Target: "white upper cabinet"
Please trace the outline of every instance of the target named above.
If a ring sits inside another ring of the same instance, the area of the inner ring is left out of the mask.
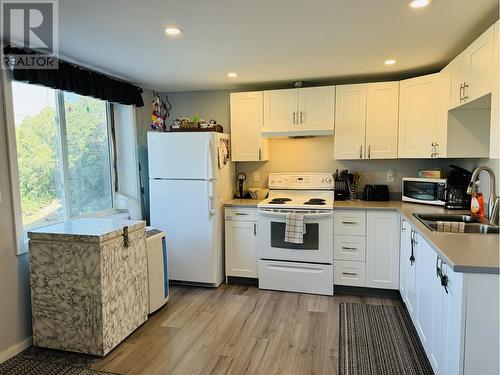
[[[366,220],[367,226],[366,257],[366,286],[375,288],[398,289],[399,285],[399,248],[400,234],[399,236],[400,217],[398,213],[390,211],[368,211]]]
[[[443,116],[441,116],[440,95],[440,73],[405,80],[400,82],[399,110],[399,125],[398,158],[435,158],[440,156],[440,145],[446,140],[442,140],[443,133],[443,129],[446,125],[443,121]]]
[[[301,88],[297,91],[299,96],[298,103],[299,107],[298,112],[298,121],[301,127],[308,128],[315,130],[319,130],[323,129],[327,131],[333,131],[334,119],[335,91],[334,87],[330,86],[326,86],[324,87]]]
[[[298,93],[297,89],[286,89],[284,90],[280,90],[264,91],[264,131],[271,131],[288,130],[297,124],[297,120],[298,116],[297,112],[298,108]]]
[[[339,159],[380,159],[397,158],[398,128],[399,82],[384,82],[378,83],[360,84],[337,86],[334,158]]]
[[[230,100],[231,132],[232,157],[232,161],[261,161],[268,160],[268,141],[262,138],[260,133],[263,125],[263,91],[258,92],[248,92],[230,93]]]
[[[336,91],[335,128],[334,147],[334,158],[338,160],[343,159],[363,159],[365,155],[366,107],[367,84],[355,84],[353,85],[347,85],[337,86]]]
[[[262,130],[262,135],[269,137],[311,135],[332,135],[334,130],[335,86],[325,86],[323,87],[318,87],[278,90],[264,91],[264,126]]]
[[[493,25],[456,58],[451,62],[452,70],[452,98],[450,108],[454,108],[463,104],[474,100],[492,92],[494,85],[499,83],[492,80],[495,65],[494,56],[494,32],[495,26]]]
[[[367,85],[366,114],[366,159],[384,159],[397,158],[398,134],[399,86],[399,82],[386,82],[384,83],[370,83]]]

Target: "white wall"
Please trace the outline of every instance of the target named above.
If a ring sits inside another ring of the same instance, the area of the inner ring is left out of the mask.
[[[15,233],[11,199],[10,180],[7,159],[6,127],[4,122],[3,107],[3,98],[0,98],[0,190],[1,197],[0,208],[0,362],[21,348],[31,336],[31,319],[29,285],[29,267],[27,254],[16,256]],[[3,91],[3,86],[0,95]]]

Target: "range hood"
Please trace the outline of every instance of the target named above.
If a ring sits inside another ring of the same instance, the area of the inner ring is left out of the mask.
[[[334,135],[334,130],[330,129],[301,129],[293,130],[287,129],[285,130],[267,130],[261,131],[261,136],[265,138],[274,138],[297,137],[302,137],[323,136],[330,136]]]

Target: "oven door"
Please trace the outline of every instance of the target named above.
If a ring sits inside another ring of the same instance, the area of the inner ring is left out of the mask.
[[[260,209],[259,214],[259,258],[270,260],[284,260],[300,262],[308,262],[330,264],[333,262],[333,210],[304,211],[306,226],[306,233],[302,244],[289,243],[285,241],[286,215],[292,210],[278,210],[268,211]]]

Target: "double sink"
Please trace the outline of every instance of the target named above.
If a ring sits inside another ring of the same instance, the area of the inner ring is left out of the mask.
[[[429,229],[434,232],[447,233],[457,233],[452,231],[442,230],[438,231],[438,222],[445,222],[464,223],[464,229],[463,233],[495,234],[499,234],[499,226],[491,224],[473,216],[464,214],[436,214],[416,213],[412,214]]]

